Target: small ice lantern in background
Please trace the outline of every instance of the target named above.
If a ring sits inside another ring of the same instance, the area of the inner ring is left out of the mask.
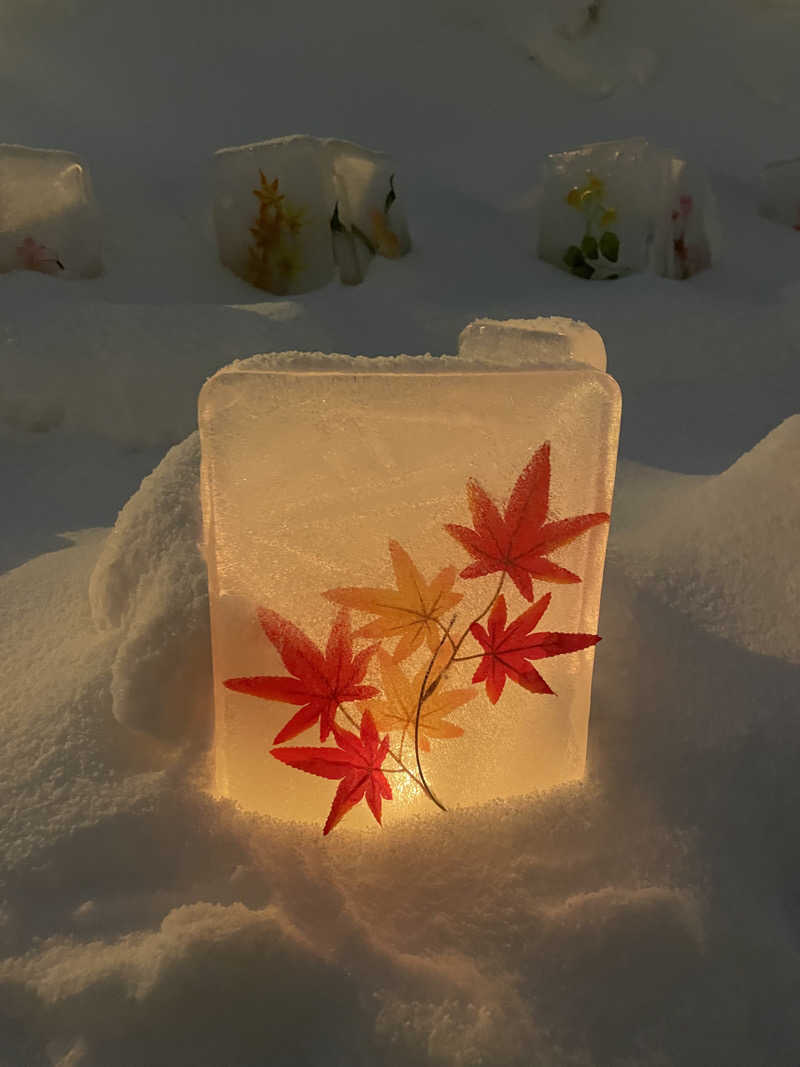
[[[460,356],[359,357],[294,353],[257,356],[224,368],[205,384],[199,400],[205,550],[208,564],[214,676],[217,791],[250,809],[332,830],[342,819],[352,829],[526,793],[583,777],[585,763],[593,657],[618,438],[620,394],[606,372],[602,341],[590,328],[561,319],[532,323],[479,321],[464,331]]]
[[[546,157],[543,170],[543,192],[538,251],[540,257],[583,279],[608,280],[649,269],[665,277],[685,279],[710,265],[713,203],[706,177],[673,153],[652,145],[642,138],[592,144]]]
[[[651,267],[656,274],[672,279],[685,280],[711,266],[714,246],[718,243],[718,227],[715,203],[708,180],[701,169],[668,151],[653,149],[660,163],[661,179],[654,209],[653,243]]]
[[[375,252],[395,259],[411,247],[404,215],[397,201],[393,167],[388,157],[350,142],[296,135],[218,151],[215,155],[215,183],[214,214],[220,259],[234,272],[257,287],[276,294],[301,293],[327,284],[337,271],[343,284],[360,284]]]
[[[66,151],[2,144],[0,151],[0,272],[25,269],[67,278],[94,277],[102,272],[102,264],[99,211],[94,196],[88,170],[78,157]]]
[[[331,244],[330,221],[334,206],[335,194],[326,154],[318,139],[298,135],[241,146],[221,149],[215,153],[214,217],[220,258],[232,271],[258,288],[277,294],[301,293],[325,285],[334,276],[334,262]]]
[[[765,166],[761,175],[761,197],[760,212],[766,218],[800,231],[800,157],[792,159],[772,162]]]
[[[342,282],[352,284],[362,281],[372,255],[378,254],[391,259],[399,258],[410,250],[411,244],[406,218],[395,188],[395,166],[387,155],[364,148],[352,142],[330,139],[325,143],[331,162],[337,198],[334,231],[334,251]]]

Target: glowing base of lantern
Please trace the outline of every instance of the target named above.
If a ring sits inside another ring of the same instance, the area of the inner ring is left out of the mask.
[[[593,653],[617,443],[620,395],[612,378],[587,366],[503,367],[456,357],[375,359],[288,355],[259,357],[223,370],[206,384],[200,400],[206,540],[210,580],[215,689],[218,790],[248,808],[322,826],[340,783],[329,767],[307,773],[308,752],[358,746],[324,727],[325,713],[353,739],[367,712],[390,747],[381,764],[393,796],[381,798],[384,824],[436,807],[419,780],[449,809],[550,787],[582,776],[585,762]],[[464,547],[475,530],[486,539],[476,507],[476,483],[506,511],[507,528],[524,523],[535,542],[535,527],[574,516],[589,518],[567,543],[531,555],[519,573],[499,566],[485,574],[462,576],[481,559]],[[499,694],[474,676],[487,655],[477,635],[501,632],[538,603],[541,619],[522,631],[531,659],[514,662]],[[299,732],[286,728],[316,684],[317,702],[326,686],[336,689],[334,702]],[[344,816],[344,826],[377,825],[364,799]],[[331,631],[339,626],[338,650],[331,660]],[[441,673],[436,692],[424,692]],[[565,570],[583,579],[564,581]]]

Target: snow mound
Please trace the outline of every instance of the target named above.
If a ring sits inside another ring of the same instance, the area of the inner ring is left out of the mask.
[[[787,419],[719,476],[711,478],[678,478],[661,497],[653,496],[637,521],[623,532],[612,550],[626,555],[628,568],[639,580],[647,582],[666,600],[711,632],[724,637],[753,652],[800,664],[800,555],[797,550],[800,525],[800,414]]]
[[[0,394],[0,426],[43,433],[57,427],[70,431],[91,432],[128,445],[172,444],[183,439],[196,425],[196,398],[205,377],[243,353],[296,346],[298,336],[319,348],[319,327],[304,318],[303,310],[284,301],[255,304],[245,309],[227,305],[153,305],[117,304],[78,298],[83,294],[71,286],[65,296],[53,291],[59,281],[31,272],[18,272],[3,277],[3,314],[0,329],[0,368],[4,382]],[[47,314],[41,314],[41,301],[47,300]]]
[[[752,653],[705,630],[657,595],[668,567],[631,577],[648,547],[639,516],[648,511],[659,530],[690,499],[715,501],[696,516],[711,542],[731,520],[717,500],[732,502],[761,478],[778,496],[798,440],[792,419],[720,477],[692,479],[623,467],[601,622],[590,735],[591,773],[587,781],[536,796],[412,820],[392,832],[331,835],[246,814],[195,789],[198,762],[165,759],[166,770],[153,771],[154,736],[198,739],[198,722],[187,698],[192,681],[210,689],[203,561],[199,553],[197,436],[174,448],[124,507],[111,534],[91,533],[0,578],[0,671],[10,697],[2,714],[0,853],[5,865],[0,902],[0,1062],[63,1067],[180,1067],[322,1064],[446,1067],[639,1067],[797,1062],[800,1030],[785,1025],[795,1001],[796,958],[789,905],[775,888],[800,878],[800,853],[782,831],[797,805],[796,666]],[[718,566],[730,568],[755,537],[739,522],[736,535],[720,543]],[[788,536],[773,538],[777,567],[792,564]]]
[[[92,617],[99,630],[117,630],[118,644],[112,669],[111,688],[113,715],[122,724],[168,742],[206,735],[211,719],[212,688],[206,566],[198,545],[202,537],[199,492],[199,439],[196,432],[169,451],[157,469],[147,477],[122,510],[96,564],[88,587]]]

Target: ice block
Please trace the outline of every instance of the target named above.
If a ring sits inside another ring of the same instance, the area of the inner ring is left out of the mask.
[[[398,258],[410,251],[411,243],[406,216],[396,188],[396,166],[386,154],[368,149],[352,142],[332,139],[325,142],[331,163],[341,221],[363,247],[388,258]]]
[[[583,279],[611,280],[633,272],[649,270],[669,278],[686,279],[711,264],[715,213],[710,187],[702,172],[674,153],[637,138],[599,143],[548,156],[543,167],[543,192],[538,250],[540,257]]]
[[[539,238],[539,256],[579,277],[596,280],[611,279],[647,268],[652,220],[652,185],[660,178],[648,144],[642,137],[628,140],[591,144],[569,151],[547,156],[543,169],[543,192]]]
[[[214,217],[220,258],[232,271],[259,288],[277,294],[301,293],[325,285],[335,275],[331,233],[331,221],[336,199],[326,151],[319,139],[298,135],[218,150],[215,155]]]
[[[651,267],[656,274],[678,280],[684,280],[711,266],[716,234],[718,228],[715,202],[706,175],[696,166],[666,150],[659,150],[662,167],[661,193],[656,201],[653,248]]]
[[[208,564],[214,673],[216,790],[247,808],[314,825],[326,833],[398,824],[413,814],[444,818],[448,810],[545,789],[584,775],[593,657],[617,446],[621,395],[613,378],[568,354],[538,362],[547,320],[535,320],[528,361],[519,355],[525,328],[519,321],[510,327],[514,363],[494,362],[486,345],[480,358],[416,356],[375,358],[295,353],[263,355],[224,368],[205,384],[199,400],[205,550]],[[498,348],[505,344],[499,324],[492,324]]]
[[[583,363],[600,371],[606,371],[606,350],[600,334],[585,323],[562,317],[543,317],[529,320],[499,320],[483,319],[475,320],[462,331],[459,337],[459,355],[463,358],[508,365],[535,362],[542,365],[571,365]]]
[[[231,270],[258,287],[274,293],[299,293],[327,284],[337,271],[343,284],[359,284],[364,278],[373,254],[397,259],[411,248],[404,211],[397,195],[394,165],[388,156],[347,141],[296,135],[218,151],[215,156],[215,221],[220,258]]]
[[[64,151],[3,144],[0,150],[0,271],[26,269],[67,278],[94,277],[102,271],[100,220],[89,174],[85,164],[74,154]]]
[[[800,231],[800,157],[773,162],[764,167],[761,177],[762,188],[760,209],[762,216]]]

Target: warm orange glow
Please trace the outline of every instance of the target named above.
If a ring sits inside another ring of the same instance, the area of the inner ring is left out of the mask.
[[[531,792],[582,776],[585,762],[593,655],[617,445],[620,394],[612,378],[570,357],[557,366],[510,358],[506,367],[499,352],[495,364],[463,357],[374,359],[333,356],[266,356],[223,370],[206,384],[200,402],[206,542],[209,566],[215,682],[218,790],[249,808],[326,828],[386,825],[410,815]],[[547,337],[546,320],[538,320],[534,355]]]

